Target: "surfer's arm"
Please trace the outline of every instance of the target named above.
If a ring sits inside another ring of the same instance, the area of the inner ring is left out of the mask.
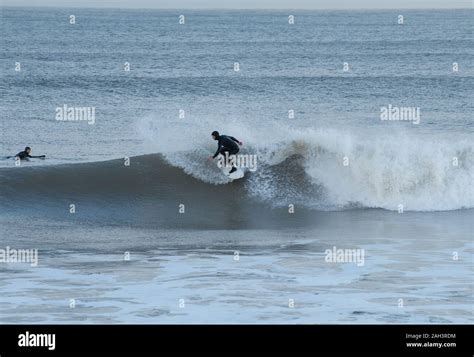
[[[45,158],[45,155],[35,156],[28,155],[29,158]]]
[[[242,145],[242,142],[235,138],[236,137],[229,136],[229,138],[236,142],[240,145]]]
[[[220,152],[221,150],[221,145],[219,145],[217,150],[213,156],[212,157],[214,160]]]

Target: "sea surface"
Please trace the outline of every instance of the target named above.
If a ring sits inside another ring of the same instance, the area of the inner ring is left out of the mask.
[[[38,249],[38,265],[0,261],[0,323],[370,323],[473,323],[474,122],[473,117],[474,59],[473,10],[296,11],[150,10],[38,8],[0,8],[0,259],[2,248]],[[240,154],[256,156],[258,166],[241,180],[231,181],[208,158],[217,148],[210,135],[214,129],[244,141]],[[65,107],[94,109],[94,120],[58,120],[58,110]],[[419,117],[402,120],[382,120],[381,113],[387,107],[417,108]],[[363,255],[363,262],[328,260],[328,250],[354,250]],[[11,157],[27,146],[46,158],[17,162]]]

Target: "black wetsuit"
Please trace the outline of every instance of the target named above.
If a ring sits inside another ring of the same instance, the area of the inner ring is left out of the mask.
[[[213,156],[213,158],[216,158],[218,154],[221,154],[225,156],[225,152],[229,152],[229,155],[234,155],[238,153],[239,151],[239,147],[237,144],[239,141],[235,138],[231,136],[224,135],[220,135],[218,139],[218,148],[216,152]]]
[[[15,156],[22,160],[24,159],[31,158],[42,158],[46,157],[44,155],[38,156],[33,156],[29,155],[26,151],[22,151],[15,155]]]

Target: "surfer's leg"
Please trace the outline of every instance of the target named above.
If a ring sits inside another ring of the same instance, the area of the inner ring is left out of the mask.
[[[229,151],[229,158],[232,155],[236,155],[239,151],[238,147],[237,149]],[[233,163],[232,166],[232,167],[229,173],[232,173],[236,171],[237,169],[234,165]]]
[[[223,155],[225,164],[225,167],[228,167],[229,162],[228,160],[230,157],[230,151],[225,149],[226,150],[222,150],[221,153]]]
[[[221,156],[222,154],[224,158],[224,164],[226,168],[229,166],[229,160],[231,155],[231,151],[230,150],[225,148],[221,151],[220,152]],[[230,173],[234,172],[236,169],[232,164],[231,170],[228,172]]]

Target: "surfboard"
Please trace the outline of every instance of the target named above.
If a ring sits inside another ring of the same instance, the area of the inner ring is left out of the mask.
[[[244,177],[244,171],[240,168],[239,168],[235,171],[231,173],[230,172],[231,168],[223,167],[221,169],[224,174],[225,175],[230,178],[234,180],[235,179],[239,179]]]

